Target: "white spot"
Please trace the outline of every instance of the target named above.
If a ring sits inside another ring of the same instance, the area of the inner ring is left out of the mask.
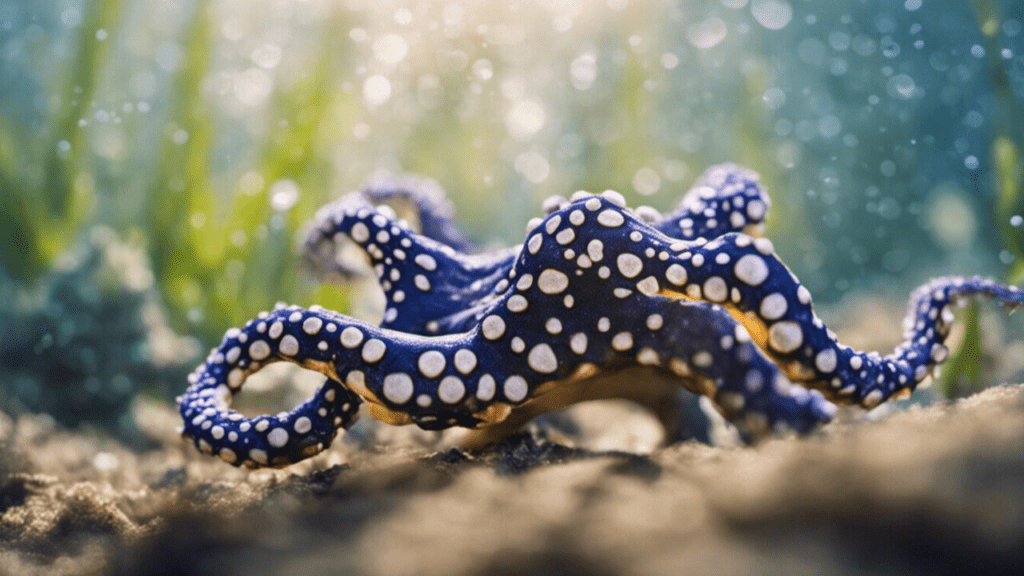
[[[616,261],[619,270],[622,275],[627,278],[633,278],[640,274],[643,267],[643,263],[640,258],[633,254],[629,253],[624,253],[619,255]]]
[[[354,224],[351,230],[351,236],[354,241],[361,243],[366,242],[369,238],[369,231],[365,224],[361,222],[356,222],[358,223]]]
[[[597,239],[593,239],[588,243],[587,252],[590,258],[594,262],[600,262],[603,258],[603,242]]]
[[[268,335],[271,339],[275,339],[279,337],[283,332],[283,325],[280,321],[276,321],[269,327]]]
[[[717,276],[713,276],[704,283],[703,287],[704,295],[713,302],[721,302],[727,299],[728,292],[728,288],[724,280]]]
[[[865,407],[869,408],[873,407],[879,403],[882,399],[883,395],[881,391],[876,389],[877,390],[873,390],[866,395],[862,401],[862,403]]]
[[[256,340],[249,346],[249,354],[250,358],[256,361],[262,361],[271,355],[271,347],[263,340]]]
[[[678,264],[671,264],[666,271],[666,279],[674,285],[680,286],[686,283],[688,276],[685,268]]]
[[[340,341],[344,347],[351,349],[359,345],[363,339],[363,334],[359,329],[350,326],[343,330],[340,336]]]
[[[460,378],[453,376],[446,376],[440,383],[438,387],[437,393],[442,402],[453,404],[460,401],[463,397],[465,393],[465,386]]]
[[[624,222],[624,218],[620,212],[609,209],[601,212],[597,218],[598,223],[606,227],[613,228],[621,226]]]
[[[268,429],[270,424],[269,421],[264,419],[257,423],[254,428],[256,432],[262,432]]]
[[[392,297],[393,302],[400,303],[404,301],[406,296],[404,291],[400,290],[397,290]]]
[[[602,204],[598,198],[591,198],[586,201],[585,206],[588,210],[592,211],[596,211],[600,208]]]
[[[517,375],[510,377],[505,381],[503,391],[507,399],[513,402],[518,402],[524,399],[528,392],[528,388],[526,380],[522,377]]]
[[[769,239],[765,238],[758,238],[754,240],[754,245],[756,249],[760,252],[765,255],[769,255],[774,252],[774,248],[772,243]]]
[[[306,434],[311,430],[312,426],[311,420],[307,416],[302,416],[296,420],[293,428],[296,433],[301,434]]]
[[[409,375],[404,373],[394,373],[388,375],[384,378],[382,390],[386,399],[396,404],[402,404],[408,401],[412,396],[414,392],[414,387],[413,382]]]
[[[585,354],[588,344],[588,339],[586,334],[581,332],[573,335],[570,341],[570,347],[573,352],[579,355]]]
[[[620,332],[613,337],[612,344],[613,349],[621,352],[626,351],[633,347],[634,342],[633,339],[633,335],[629,332]]]
[[[603,266],[598,269],[598,274],[599,278],[604,279],[608,279],[610,276],[610,270],[607,266]]]
[[[660,289],[657,279],[652,276],[650,276],[637,283],[637,289],[643,294],[650,296],[658,293]]]
[[[612,190],[606,190],[599,195],[611,203],[623,208],[627,205],[625,199],[622,194],[616,191]]]
[[[646,321],[646,325],[648,329],[653,331],[658,330],[663,326],[663,317],[659,314],[651,314]]]
[[[267,434],[267,440],[270,445],[276,448],[282,448],[287,444],[289,435],[285,429],[281,428],[275,428]]]
[[[715,262],[720,265],[728,264],[730,258],[728,254],[724,252],[717,254],[715,258]]]
[[[218,454],[221,459],[228,463],[232,463],[236,462],[237,458],[236,453],[231,449],[227,447],[222,447]]]
[[[228,364],[235,364],[240,357],[241,349],[236,346],[228,350],[228,351],[225,355],[225,359]]]
[[[766,210],[766,206],[764,202],[755,199],[750,201],[747,205],[747,216],[754,221],[759,221],[764,217]]]
[[[583,212],[577,209],[572,211],[569,217],[569,221],[574,225],[578,226],[583,224],[585,220],[585,216]]]
[[[525,343],[521,338],[517,336],[512,339],[510,343],[511,349],[516,353],[522,353],[525,349]]]
[[[815,364],[818,370],[823,373],[830,373],[836,369],[838,357],[834,348],[828,348],[818,353],[815,359]]]
[[[550,374],[556,370],[558,366],[558,360],[550,346],[545,343],[535,345],[528,354],[527,361],[528,365],[534,370],[543,374]]]
[[[370,363],[375,363],[380,361],[386,351],[386,346],[384,342],[378,339],[369,339],[363,347],[361,355],[364,361]]]
[[[572,308],[574,304],[574,297],[570,294],[569,294],[564,297],[563,301],[563,305],[568,309]]]
[[[701,254],[695,254],[691,260],[691,264],[695,267],[701,267],[704,262],[704,256]]]
[[[431,287],[429,280],[425,276],[421,274],[417,274],[414,278],[414,283],[416,287],[422,291],[429,291]]]
[[[304,332],[310,335],[314,335],[318,333],[321,329],[323,325],[323,321],[317,317],[308,317],[303,323],[302,327]]]
[[[522,275],[516,285],[517,289],[521,291],[525,291],[531,287],[533,283],[533,276],[528,273]]]
[[[798,323],[791,321],[782,321],[772,325],[769,330],[769,344],[776,350],[783,353],[787,353],[792,352],[800,347],[803,341],[803,335],[802,330]]]
[[[660,365],[660,358],[657,352],[648,347],[644,347],[637,353],[637,362],[643,365]]]
[[[225,434],[224,428],[220,426],[213,426],[210,431],[211,434],[214,439],[218,440],[222,439]]]
[[[442,373],[446,365],[446,360],[444,356],[441,352],[432,350],[422,353],[418,360],[418,367],[421,373],[428,378],[432,378],[436,377]]]
[[[571,228],[567,228],[557,234],[555,238],[558,243],[562,245],[567,245],[575,239],[576,232]]]
[[[548,234],[553,234],[558,227],[561,223],[561,216],[557,215],[553,215],[546,223],[545,228]]]
[[[432,398],[426,394],[422,394],[417,397],[417,401],[416,401],[418,405],[425,408],[430,406],[432,403]]]
[[[695,366],[702,368],[708,368],[712,366],[713,362],[713,356],[707,351],[701,351],[694,354],[692,358],[692,361]]]
[[[598,320],[597,327],[598,331],[603,333],[608,331],[610,328],[610,321],[608,317],[603,317]]]
[[[560,271],[553,269],[546,269],[540,273],[538,280],[538,286],[543,293],[548,294],[558,294],[565,290],[568,286],[569,280],[568,276]]]
[[[419,254],[414,257],[414,262],[424,269],[428,271],[432,271],[436,270],[437,266],[435,258],[428,254]]]
[[[562,325],[561,321],[557,318],[549,318],[545,325],[546,330],[551,334],[556,335],[562,332]]]
[[[482,332],[485,338],[489,340],[495,340],[499,338],[504,334],[506,327],[504,320],[500,317],[495,315],[485,317],[482,323]]]
[[[806,304],[810,303],[811,299],[811,295],[809,291],[805,286],[802,285],[797,288],[797,295],[798,299],[802,304]]]
[[[264,465],[268,464],[268,457],[267,452],[261,449],[251,449],[248,454],[249,458],[254,461],[260,464]]]
[[[537,254],[543,243],[543,238],[541,234],[536,234],[531,237],[527,245],[528,251],[532,254]]]
[[[279,352],[284,355],[289,356],[295,356],[299,351],[299,342],[293,335],[287,335],[282,338],[279,347]]]
[[[616,297],[622,299],[627,297],[631,295],[633,291],[628,289],[622,288],[616,288],[612,291]]]
[[[510,311],[515,312],[521,312],[526,310],[528,306],[528,301],[521,295],[517,294],[510,297],[507,302],[507,307]]]
[[[476,396],[479,400],[484,401],[490,400],[494,395],[496,391],[496,383],[493,377],[489,374],[485,374],[478,380],[477,387]]]
[[[456,351],[454,357],[454,365],[459,372],[463,374],[468,374],[474,370],[477,364],[477,357],[473,352],[467,349],[461,349]]]
[[[768,277],[769,273],[768,268],[762,257],[752,254],[747,254],[739,259],[734,268],[734,273],[736,277],[748,285],[755,286],[759,285]]]
[[[763,299],[760,306],[760,315],[767,320],[775,320],[781,318],[788,311],[788,302],[782,294],[778,293],[772,293]]]

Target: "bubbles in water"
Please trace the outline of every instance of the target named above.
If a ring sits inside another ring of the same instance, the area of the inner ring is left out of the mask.
[[[272,44],[265,44],[252,50],[251,59],[259,68],[270,69],[275,67],[280,63],[282,56],[282,52],[279,46]]]
[[[660,189],[661,183],[661,179],[656,171],[649,167],[643,167],[636,171],[632,179],[632,183],[634,188],[639,194],[647,196],[655,193]]]
[[[767,107],[772,110],[776,110],[782,107],[785,103],[786,99],[786,95],[784,91],[776,87],[769,88],[763,95],[762,99]]]
[[[189,138],[189,134],[186,130],[182,129],[177,129],[172,135],[172,143],[179,145],[183,145],[187,142]]]
[[[258,194],[263,190],[265,183],[263,176],[259,173],[255,171],[249,171],[244,173],[239,180],[239,190],[244,194],[248,196],[254,196]]]
[[[73,7],[69,7],[62,11],[60,17],[63,25],[68,28],[74,28],[81,25],[83,19],[81,11],[77,8]]]
[[[890,160],[884,160],[880,165],[880,171],[883,175],[887,177],[891,177],[895,175],[896,171],[896,165],[894,161]]]
[[[1010,218],[1009,222],[1010,222],[1011,226],[1015,227],[1019,227],[1024,222],[1024,218],[1020,215],[1015,215]]]
[[[103,41],[107,39],[108,38],[108,34],[107,30],[101,28],[96,31],[95,36],[98,41]]]
[[[666,52],[661,55],[660,62],[663,67],[667,70],[671,70],[677,67],[679,63],[679,58],[674,54],[670,52]]]
[[[579,90],[586,90],[590,88],[596,80],[597,72],[596,55],[592,52],[586,52],[573,60],[570,65],[570,77],[572,85]]]
[[[527,152],[518,155],[514,162],[514,166],[517,172],[523,175],[531,183],[538,184],[547,179],[550,173],[550,164],[542,155],[536,152]]]
[[[544,110],[540,104],[534,101],[526,99],[520,99],[512,104],[505,118],[506,127],[509,134],[514,138],[524,140],[534,135],[544,126],[546,119]]]
[[[979,166],[979,161],[977,157],[973,155],[968,155],[965,159],[964,163],[965,167],[971,170],[976,170]]]
[[[390,98],[392,94],[391,82],[385,77],[381,75],[375,75],[366,79],[363,85],[362,93],[364,101],[368,106],[373,107],[379,106],[387,102]]]
[[[493,67],[491,61],[485,58],[482,58],[473,63],[472,68],[474,75],[479,79],[485,81],[491,79],[493,76]]]
[[[375,39],[372,47],[374,55],[380,61],[391,64],[395,64],[404,59],[408,52],[408,44],[404,38],[397,34],[384,34]]]
[[[887,91],[891,96],[906,99],[912,98],[914,94],[916,86],[914,80],[908,75],[902,74],[891,77],[887,84]]]
[[[729,8],[737,9],[742,8],[748,4],[748,0],[721,0],[723,5]]]
[[[232,84],[232,91],[235,98],[243,105],[254,107],[259,107],[267,102],[273,89],[273,79],[262,69],[253,67],[236,75]]]
[[[904,6],[906,10],[911,11],[916,11],[922,7],[922,0],[906,0]]]
[[[791,21],[793,14],[792,8],[790,4],[783,0],[753,0],[751,3],[751,10],[754,17],[762,26],[768,29],[775,30],[783,28]]]
[[[842,129],[842,123],[835,115],[829,115],[820,119],[818,123],[818,131],[823,138],[829,139],[838,135]]]
[[[273,210],[280,212],[286,211],[293,207],[298,200],[300,191],[296,181],[289,179],[282,179],[273,183],[268,190],[268,194],[270,199],[270,204]]]
[[[720,18],[714,16],[703,21],[690,26],[686,32],[687,37],[691,44],[698,48],[703,49],[711,48],[721,42],[727,36],[727,28],[725,22]]]

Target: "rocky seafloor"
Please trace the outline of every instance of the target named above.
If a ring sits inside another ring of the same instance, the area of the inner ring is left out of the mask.
[[[176,434],[177,416],[166,404],[137,402],[135,416],[146,442],[132,449],[99,432],[68,432],[43,415],[0,419],[0,574],[438,574],[859,574],[1024,573],[1024,385],[995,387],[963,400],[891,411],[872,420],[849,415],[806,437],[779,437],[752,447],[716,447],[690,442],[658,448],[659,426],[649,414],[623,402],[597,403],[576,407],[574,434],[520,432],[499,445],[477,453],[437,445],[435,436],[408,428],[383,427],[363,438],[340,438],[327,453],[284,470],[246,472],[201,454]]]

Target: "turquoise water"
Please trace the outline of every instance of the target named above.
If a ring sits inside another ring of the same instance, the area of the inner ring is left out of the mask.
[[[371,2],[259,0],[200,2],[0,0],[0,274],[5,404],[54,411],[67,421],[119,418],[140,387],[164,397],[181,390],[184,374],[223,332],[279,300],[351,310],[350,292],[320,285],[302,273],[293,258],[298,230],[318,206],[359,185],[378,170],[417,172],[444,185],[469,233],[479,243],[516,243],[546,196],[582,190],[620,190],[629,202],[669,210],[706,166],[729,160],[758,170],[774,201],[767,231],[782,257],[824,306],[864,291],[897,300],[929,276],[956,273],[1018,279],[1024,248],[1021,148],[1024,144],[1024,6],[1012,1],[908,0],[885,6],[863,1],[729,0],[702,2],[557,1],[541,2]]]

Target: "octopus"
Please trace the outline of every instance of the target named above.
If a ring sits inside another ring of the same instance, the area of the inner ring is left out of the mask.
[[[934,279],[913,292],[903,324],[903,341],[888,356],[846,347],[815,313],[810,292],[779,259],[770,240],[760,234],[770,202],[755,173],[729,164],[709,168],[673,212],[664,215],[649,207],[628,208],[621,194],[581,192],[544,201],[545,217],[530,220],[523,245],[491,252],[477,251],[453,222],[451,206],[437,185],[407,177],[388,178],[326,205],[313,218],[304,247],[306,261],[328,276],[349,279],[358,271],[342,248],[353,243],[364,251],[386,297],[380,326],[316,306],[305,308],[281,304],[232,330],[189,377],[190,388],[177,400],[184,434],[201,451],[246,468],[287,466],[327,449],[338,432],[354,423],[364,402],[371,417],[395,425],[415,424],[428,431],[459,427],[473,429],[466,444],[481,446],[501,439],[536,416],[582,400],[625,397],[656,408],[680,388],[705,396],[748,442],[788,429],[804,434],[833,419],[837,404],[856,404],[868,410],[889,399],[909,396],[950,354],[944,343],[954,319],[953,307],[968,297],[989,296],[1012,308],[1024,305],[1024,292],[984,278],[951,276]],[[326,375],[325,383],[306,401],[290,411],[249,418],[229,406],[251,374],[280,360]],[[416,226],[397,216],[393,204],[405,206]]]

